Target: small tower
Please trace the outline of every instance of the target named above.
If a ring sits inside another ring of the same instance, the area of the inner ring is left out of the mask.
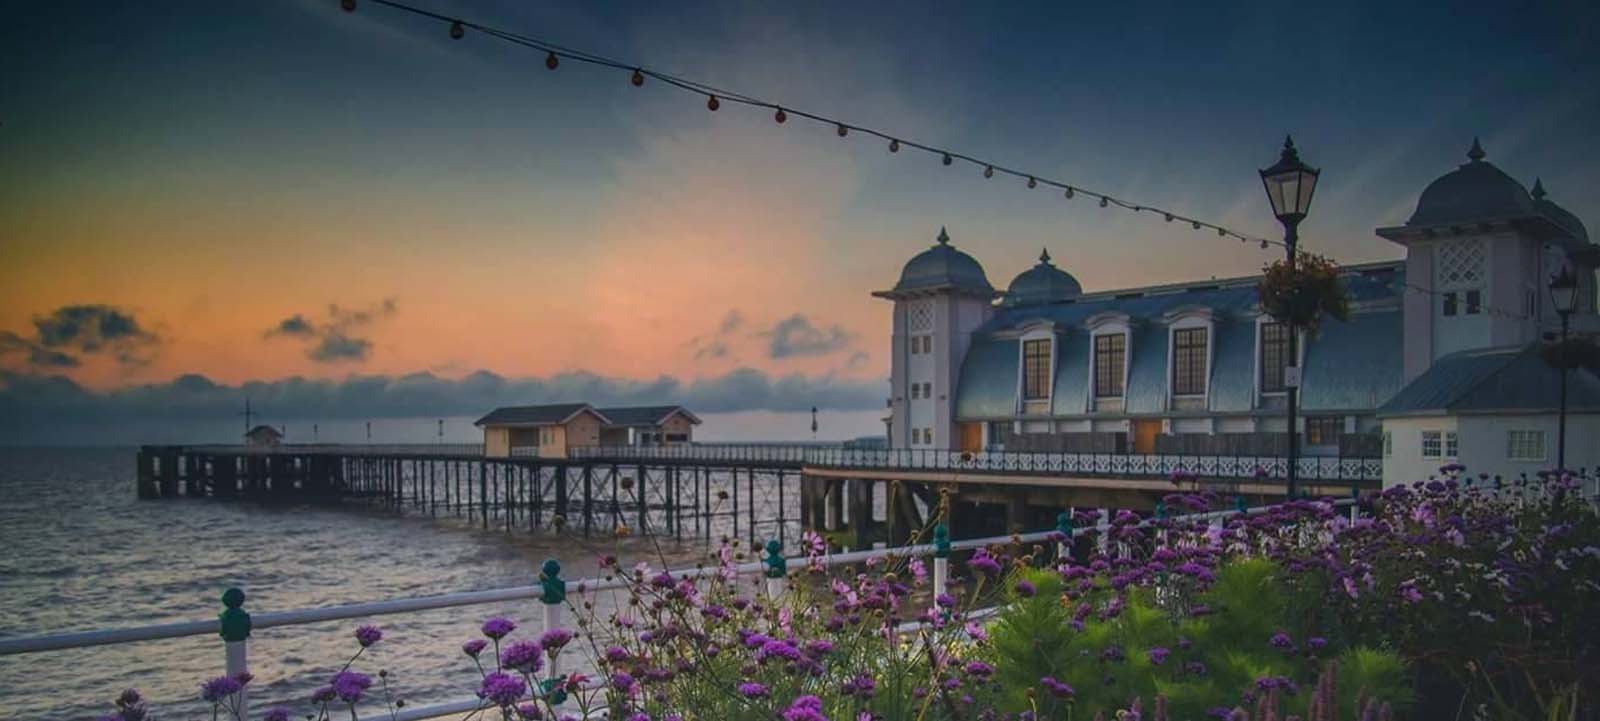
[[[1551,275],[1571,260],[1574,251],[1588,245],[1586,231],[1576,218],[1545,198],[1543,183],[1536,183],[1533,193],[1489,161],[1481,144],[1475,138],[1463,165],[1431,182],[1420,196],[1415,212],[1404,225],[1377,229],[1378,235],[1406,247],[1406,282],[1418,291],[1406,293],[1404,304],[1404,365],[1406,381],[1416,378],[1441,357],[1457,351],[1524,344],[1536,340],[1555,320],[1546,288]],[[1593,272],[1582,274],[1589,279],[1588,295],[1593,296]]]
[[[874,296],[894,302],[893,321],[889,434],[891,447],[947,450],[956,446],[954,419],[955,388],[972,333],[991,317],[996,293],[976,259],[952,246],[946,229],[941,228],[935,245],[912,258],[904,267],[898,283],[890,290],[874,292]]]

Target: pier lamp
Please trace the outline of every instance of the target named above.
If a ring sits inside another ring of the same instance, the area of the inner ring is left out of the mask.
[[[1295,266],[1299,224],[1308,213],[1320,171],[1304,163],[1299,157],[1291,138],[1287,135],[1278,162],[1259,172],[1273,212],[1285,229],[1286,260],[1291,273]],[[1298,438],[1296,427],[1296,408],[1299,382],[1297,332],[1291,321],[1287,327],[1289,343],[1285,383],[1286,387],[1288,448],[1287,480],[1287,496],[1291,499],[1297,495],[1297,474]]]
[[[1570,316],[1575,312],[1578,298],[1578,280],[1569,267],[1563,266],[1559,272],[1552,276],[1549,286],[1552,302],[1561,322],[1560,337],[1561,358],[1560,368],[1560,392],[1558,422],[1557,472],[1565,469],[1564,457],[1566,430],[1567,402],[1567,390],[1570,361],[1566,356]]]

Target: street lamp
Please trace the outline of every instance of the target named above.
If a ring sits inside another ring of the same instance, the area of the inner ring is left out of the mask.
[[[1274,214],[1285,229],[1286,259],[1291,275],[1295,267],[1299,224],[1307,215],[1321,170],[1307,165],[1301,161],[1291,138],[1287,136],[1277,163],[1259,172]],[[1292,500],[1297,494],[1298,439],[1296,429],[1296,408],[1299,383],[1297,333],[1291,318],[1287,328],[1289,340],[1287,366],[1284,370],[1287,406],[1288,459],[1287,474],[1287,496]]]
[[[1560,398],[1559,403],[1557,469],[1558,473],[1565,469],[1564,457],[1566,429],[1568,368],[1571,364],[1567,356],[1567,343],[1570,316],[1575,311],[1578,297],[1578,280],[1569,267],[1563,266],[1560,271],[1551,278],[1549,288],[1554,307],[1561,320],[1560,344],[1558,353],[1560,377]]]

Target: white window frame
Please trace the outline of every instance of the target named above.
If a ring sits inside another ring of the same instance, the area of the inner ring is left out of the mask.
[[[1254,369],[1252,389],[1257,399],[1272,397],[1286,396],[1288,389],[1267,392],[1262,390],[1263,369],[1261,364],[1263,329],[1264,324],[1279,322],[1263,312],[1257,316],[1254,334],[1252,365]],[[1302,328],[1295,331],[1294,347],[1295,353],[1294,366],[1303,370],[1306,345],[1306,333]]]
[[[1126,402],[1132,357],[1134,350],[1131,337],[1131,317],[1124,313],[1108,311],[1090,317],[1085,324],[1089,333],[1088,358],[1088,391],[1085,395],[1088,409],[1093,409],[1096,402],[1103,398],[1107,400],[1122,400]],[[1122,379],[1122,395],[1098,397],[1096,383],[1097,359],[1095,346],[1097,337],[1116,334],[1124,335]]]
[[[1043,403],[1053,408],[1054,381],[1060,341],[1052,324],[1033,328],[1024,332],[1018,339],[1017,351],[1018,356],[1016,396],[1018,400],[1017,410],[1021,411],[1028,403]],[[1045,340],[1049,342],[1049,355],[1046,379],[1046,392],[1043,398],[1029,399],[1025,397],[1027,362],[1025,348],[1028,341]]]
[[[1165,319],[1168,325],[1167,354],[1167,408],[1171,407],[1173,398],[1205,398],[1209,395],[1210,381],[1215,368],[1215,356],[1216,340],[1215,325],[1211,309],[1203,307],[1190,307],[1177,310],[1167,315]],[[1175,339],[1177,331],[1204,327],[1206,331],[1206,365],[1202,391],[1197,394],[1177,394],[1175,389],[1176,357]]]
[[[1543,462],[1549,459],[1549,446],[1547,434],[1544,429],[1508,429],[1506,433],[1507,442],[1506,457],[1508,461],[1533,462]],[[1517,455],[1513,452],[1519,449],[1515,440],[1519,434],[1532,438],[1537,438],[1539,453],[1537,457],[1530,455]]]
[[[1420,436],[1420,453],[1422,458],[1427,459],[1438,459],[1443,458],[1443,431],[1439,430],[1423,430]],[[1433,441],[1434,451],[1431,455],[1428,451],[1430,438]]]
[[[1444,457],[1448,459],[1457,459],[1459,456],[1459,441],[1457,431],[1445,431],[1443,437],[1443,449]]]

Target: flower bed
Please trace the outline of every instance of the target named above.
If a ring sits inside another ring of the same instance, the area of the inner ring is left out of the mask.
[[[1452,468],[1449,477],[1365,497],[1357,521],[1326,502],[1302,500],[1218,522],[1181,515],[1155,519],[1121,511],[1104,530],[1078,534],[1065,556],[1045,545],[1005,544],[975,551],[958,567],[947,592],[932,596],[925,560],[889,557],[853,566],[828,566],[820,538],[807,537],[807,563],[788,574],[788,592],[772,600],[735,573],[736,542],[717,549],[714,572],[696,581],[605,558],[606,572],[626,580],[624,610],[600,616],[590,590],[579,588],[566,600],[576,627],[525,635],[508,619],[489,619],[461,650],[479,670],[479,714],[505,720],[578,718],[603,712],[622,720],[706,719],[812,721],[1119,718],[1192,719],[1566,718],[1592,718],[1599,681],[1600,520],[1569,477],[1490,489],[1478,478],[1473,488]],[[312,700],[313,718],[371,715],[383,699],[390,715],[402,707],[381,674],[378,683],[351,668],[382,634],[364,626],[354,658]],[[228,715],[241,679],[210,681],[204,691],[219,716]],[[1225,504],[1210,494],[1173,494],[1164,506],[1192,513]],[[558,659],[580,651],[593,660],[593,673],[550,674]],[[136,695],[111,718],[137,721],[147,714]],[[1080,513],[1073,525],[1087,528],[1100,519]]]

